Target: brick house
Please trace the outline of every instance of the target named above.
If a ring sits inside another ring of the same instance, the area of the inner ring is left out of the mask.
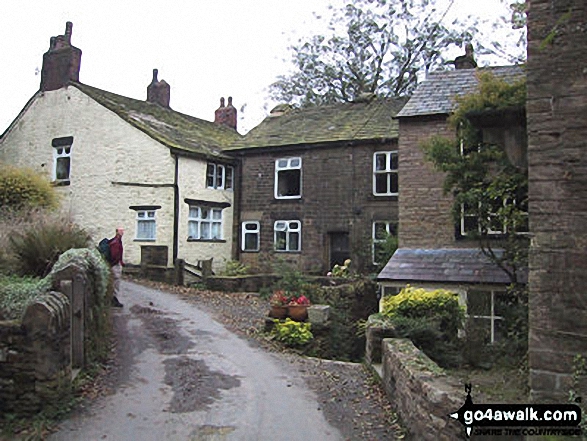
[[[573,383],[576,356],[587,357],[587,194],[587,34],[587,3],[583,0],[556,1],[552,0],[530,0],[528,6],[528,43],[527,88],[529,182],[531,243],[529,261],[529,362],[531,397],[536,401],[567,402],[571,388],[577,390]],[[585,404],[585,382],[579,392]]]
[[[137,266],[149,254],[163,269],[172,266],[178,257],[192,263],[214,257],[215,269],[231,258],[235,160],[222,152],[223,147],[241,138],[236,129],[236,110],[230,102],[216,110],[215,123],[176,112],[170,108],[170,85],[158,80],[155,69],[152,81],[147,87],[147,101],[141,101],[104,91],[79,82],[81,50],[71,45],[72,24],[68,22],[65,34],[52,38],[49,50],[44,54],[40,88],[0,138],[0,161],[19,167],[28,167],[45,175],[51,180],[60,196],[63,211],[71,214],[75,222],[89,232],[96,241],[104,237],[112,237],[117,226],[125,226],[125,262]]]
[[[227,150],[239,161],[240,176],[237,184],[240,189],[236,224],[240,225],[237,255],[241,262],[263,270],[278,257],[295,265],[302,271],[325,274],[335,264],[342,264],[347,257],[353,260],[355,267],[373,267],[378,242],[389,233],[396,234],[398,210],[397,149],[398,125],[393,118],[405,103],[403,99],[379,100],[370,95],[353,102],[298,109],[294,109],[284,105],[277,106],[265,120]]]
[[[523,70],[518,66],[511,66],[477,69],[474,62],[454,70],[430,73],[397,116],[399,123],[399,178],[402,190],[399,194],[399,248],[377,277],[384,295],[393,295],[407,284],[431,289],[444,288],[459,293],[462,304],[467,304],[469,314],[475,314],[483,323],[490,341],[497,340],[502,317],[499,312],[503,305],[501,294],[510,282],[509,277],[480,251],[477,241],[470,239],[470,228],[475,228],[476,222],[464,213],[459,222],[455,222],[452,214],[453,198],[443,192],[444,174],[434,169],[433,165],[425,159],[421,144],[436,135],[455,140],[456,135],[446,121],[455,107],[455,97],[476,91],[479,71],[489,70],[497,77],[513,81],[524,77]],[[476,123],[482,132],[483,142],[503,145],[509,156],[524,165],[526,154],[525,116],[522,108],[506,112],[482,115]],[[498,237],[496,233],[496,253],[500,256]],[[518,281],[524,283],[525,273]]]

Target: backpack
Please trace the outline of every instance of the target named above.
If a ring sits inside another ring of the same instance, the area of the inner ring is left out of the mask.
[[[112,263],[111,260],[110,248],[109,244],[110,240],[111,239],[105,238],[99,242],[98,247],[99,252],[101,253],[104,258],[108,263]]]

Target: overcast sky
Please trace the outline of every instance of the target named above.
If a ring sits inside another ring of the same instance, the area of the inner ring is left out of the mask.
[[[158,68],[160,80],[164,79],[171,87],[171,108],[206,120],[212,120],[221,97],[232,96],[234,105],[239,109],[239,132],[244,133],[259,123],[275,104],[268,100],[267,87],[281,74],[288,73],[290,56],[288,47],[303,36],[319,33],[324,23],[316,20],[313,13],[324,14],[327,10],[328,0],[172,0],[158,2],[141,0],[0,0],[0,134],[4,131],[39,87],[43,53],[48,50],[50,37],[63,34],[67,20],[73,22],[72,44],[82,50],[80,82],[136,99],[146,99],[146,89],[152,78],[152,69]],[[502,0],[455,0],[449,15],[468,13],[489,17],[503,11]],[[451,0],[437,0],[446,4]],[[455,48],[456,55],[463,51]]]

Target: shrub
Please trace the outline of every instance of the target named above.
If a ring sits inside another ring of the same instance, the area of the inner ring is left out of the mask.
[[[455,366],[459,364],[461,360],[458,338],[458,330],[462,327],[464,319],[464,308],[459,306],[457,294],[441,289],[430,291],[414,288],[408,285],[398,295],[385,297],[382,303],[382,315],[388,318],[394,326],[399,336],[409,338],[417,347],[423,351],[433,360],[443,367]]]
[[[72,248],[84,248],[90,243],[90,237],[85,231],[63,216],[53,216],[38,212],[24,229],[15,229],[8,238],[9,250],[15,257],[14,263],[15,269],[19,274],[40,277],[44,277],[50,272],[53,265],[62,253]]]
[[[0,164],[0,209],[5,210],[18,210],[34,208],[56,208],[58,204],[57,194],[48,180],[31,169],[21,169],[9,166],[5,164]]]
[[[33,303],[35,299],[39,297],[50,289],[51,285],[50,280],[27,277],[21,278],[14,276],[0,276],[0,320],[15,320],[21,318],[29,304]]]
[[[273,334],[277,340],[288,346],[293,347],[302,346],[308,343],[312,340],[313,336],[311,332],[311,323],[297,322],[289,318],[284,321],[274,320]]]
[[[250,268],[246,265],[238,261],[230,261],[226,262],[225,268],[220,275],[232,277],[246,275],[250,273]]]

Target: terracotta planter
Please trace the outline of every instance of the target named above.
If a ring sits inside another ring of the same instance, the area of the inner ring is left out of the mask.
[[[303,321],[307,319],[308,315],[307,308],[309,307],[306,305],[289,305],[288,308],[288,314],[290,318],[296,321]]]
[[[271,305],[271,308],[269,313],[269,317],[277,319],[283,319],[287,317],[288,313],[288,308],[287,306],[279,305]]]

